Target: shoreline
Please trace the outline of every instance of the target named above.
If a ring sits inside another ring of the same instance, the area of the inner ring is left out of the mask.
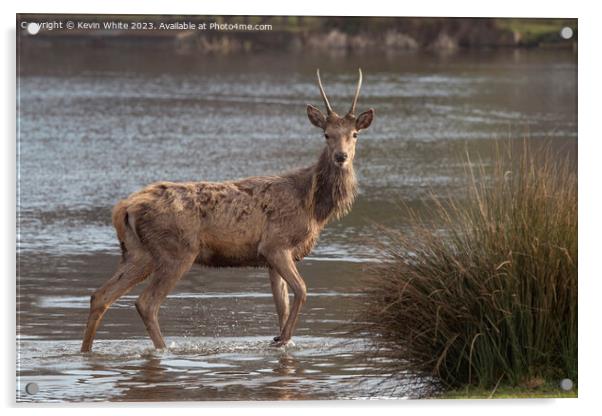
[[[254,53],[278,49],[302,54],[311,51],[346,52],[375,50],[389,53],[393,52],[424,51],[447,53],[459,50],[497,48],[548,48],[577,49],[577,19],[434,18],[424,17],[327,17],[301,16],[154,16],[68,15],[69,19],[86,22],[85,28],[66,29],[54,28],[42,30],[35,36],[28,35],[26,30],[20,31],[20,39],[24,44],[52,46],[55,42],[83,43],[92,47],[120,47],[150,45],[172,47],[183,53],[218,54],[243,53]],[[21,27],[21,22],[46,22],[59,16],[22,14],[17,16],[17,27]],[[564,27],[570,27],[572,31],[571,38],[565,40],[560,33]],[[113,29],[105,29],[109,20]],[[123,29],[123,24],[129,24],[130,29]],[[166,25],[167,29],[160,29],[159,25]],[[235,29],[222,29],[228,25]]]

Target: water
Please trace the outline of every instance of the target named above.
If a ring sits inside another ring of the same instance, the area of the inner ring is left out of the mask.
[[[17,398],[22,401],[223,400],[248,400],[421,397],[420,381],[399,375],[390,381],[376,363],[362,359],[367,340],[346,335],[351,320],[357,316],[362,300],[362,275],[367,265],[378,260],[378,253],[366,241],[375,237],[374,221],[405,227],[396,205],[400,202],[419,208],[426,193],[462,193],[465,150],[489,160],[495,141],[525,137],[574,152],[577,140],[577,69],[575,53],[555,50],[483,51],[443,56],[424,54],[377,56],[305,56],[282,53],[236,56],[199,56],[166,50],[93,48],[77,45],[48,48],[25,44],[19,59],[19,274],[17,300],[18,375]],[[78,353],[87,313],[89,295],[113,273],[120,252],[110,224],[110,209],[117,200],[155,180],[222,180],[275,172],[312,164],[321,150],[323,136],[306,120],[305,103],[322,106],[315,80],[315,67],[320,67],[324,83],[335,109],[345,112],[354,90],[358,65],[364,69],[364,84],[358,108],[376,108],[374,124],[360,136],[355,163],[361,191],[351,215],[327,227],[313,253],[299,265],[310,292],[294,339],[297,346],[286,350],[268,348],[269,340],[277,334],[277,321],[266,271],[259,269],[208,269],[195,266],[164,303],[159,317],[169,349],[155,352],[133,305],[141,286],[110,308],[99,330],[92,355]],[[35,381],[41,389],[36,395],[25,394],[24,385]]]

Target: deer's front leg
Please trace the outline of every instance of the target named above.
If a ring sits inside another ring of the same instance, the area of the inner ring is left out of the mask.
[[[289,306],[289,300],[288,287],[286,281],[271,267],[269,267],[269,274],[272,292],[279,320],[279,328],[281,333],[289,316],[290,309]],[[273,340],[278,341],[279,340],[279,336]]]
[[[298,316],[302,306],[306,302],[307,292],[305,283],[300,275],[292,258],[291,252],[287,250],[282,250],[265,254],[269,264],[274,270],[290,287],[294,294],[294,299],[290,313],[281,331],[280,337],[276,341],[278,345],[286,345],[290,340],[298,320]]]

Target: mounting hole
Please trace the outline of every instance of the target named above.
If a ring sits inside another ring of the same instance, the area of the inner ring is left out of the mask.
[[[561,389],[565,391],[569,391],[573,389],[573,381],[570,379],[566,378],[560,381],[560,385]]]
[[[562,38],[567,40],[572,38],[573,36],[573,30],[569,27],[565,27],[561,29],[560,34],[560,35]]]
[[[35,394],[39,391],[39,387],[37,383],[29,383],[25,386],[25,390],[27,394],[33,395]]]
[[[31,22],[27,24],[27,32],[31,35],[36,35],[40,30],[40,26],[39,24],[34,22]]]

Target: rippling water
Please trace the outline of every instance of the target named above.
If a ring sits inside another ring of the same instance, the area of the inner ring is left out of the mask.
[[[328,399],[338,398],[415,397],[421,394],[420,381],[405,379],[401,376],[392,379],[378,367],[383,361],[362,359],[366,339],[348,337],[347,332],[362,295],[358,282],[363,265],[359,262],[305,260],[300,267],[310,291],[294,341],[294,347],[279,350],[269,346],[272,337],[278,333],[276,316],[266,272],[260,269],[216,269],[194,268],[167,299],[161,310],[161,325],[169,347],[166,351],[155,351],[133,306],[141,287],[118,300],[107,313],[99,330],[92,354],[79,354],[81,337],[89,306],[89,294],[111,274],[119,256],[92,252],[88,255],[43,256],[39,260],[23,255],[18,299],[18,401],[231,400]],[[36,395],[25,394],[24,385],[33,382],[41,387]]]
[[[82,46],[35,48],[23,47],[19,60],[18,111],[19,146],[18,337],[18,399],[25,401],[134,400],[229,400],[363,398],[382,395],[376,385],[388,378],[371,362],[359,359],[367,341],[348,337],[345,330],[362,301],[361,275],[367,264],[378,260],[378,254],[366,241],[376,236],[371,228],[374,221],[405,226],[396,206],[400,202],[419,208],[426,193],[458,193],[463,189],[464,151],[476,152],[487,163],[497,140],[527,137],[573,151],[576,147],[576,55],[571,52],[536,50],[462,53],[449,56],[418,54],[382,56],[304,56],[274,53],[240,57],[211,57],[180,54],[168,50],[91,48]],[[321,104],[314,73],[320,67],[327,92],[340,112],[348,107],[354,87],[357,66],[364,69],[364,83],[359,108],[375,107],[376,121],[358,140],[356,162],[361,192],[350,216],[326,228],[313,254],[299,265],[310,292],[297,332],[296,347],[286,351],[266,347],[278,329],[266,271],[258,269],[193,269],[168,298],[161,311],[161,325],[170,348],[163,352],[155,352],[132,305],[140,288],[119,300],[108,312],[100,328],[94,354],[83,356],[78,352],[91,292],[111,276],[120,254],[110,223],[110,208],[119,199],[155,180],[224,180],[259,174],[269,174],[314,163],[324,139],[305,117],[305,103]],[[385,396],[395,398],[420,396],[419,382],[398,376]],[[22,387],[32,381],[40,386],[39,394],[27,395]]]
[[[26,352],[21,358],[23,362],[36,362],[35,369],[24,365],[21,382],[37,382],[42,388],[35,400],[52,401],[113,401],[234,400],[368,399],[393,397],[379,395],[376,389],[388,388],[395,392],[395,397],[408,397],[415,393],[416,385],[409,386],[386,380],[377,367],[365,362],[358,363],[355,354],[364,350],[363,345],[349,345],[349,340],[330,337],[297,337],[295,346],[284,351],[270,348],[264,337],[231,337],[194,339],[173,337],[167,350],[157,351],[149,347],[144,348],[138,338],[120,342],[100,341],[97,346],[101,352],[86,356],[77,353],[78,342],[71,340],[61,342],[23,341],[21,346]],[[25,394],[21,399],[26,402],[33,399]],[[337,348],[337,342],[345,346]]]

